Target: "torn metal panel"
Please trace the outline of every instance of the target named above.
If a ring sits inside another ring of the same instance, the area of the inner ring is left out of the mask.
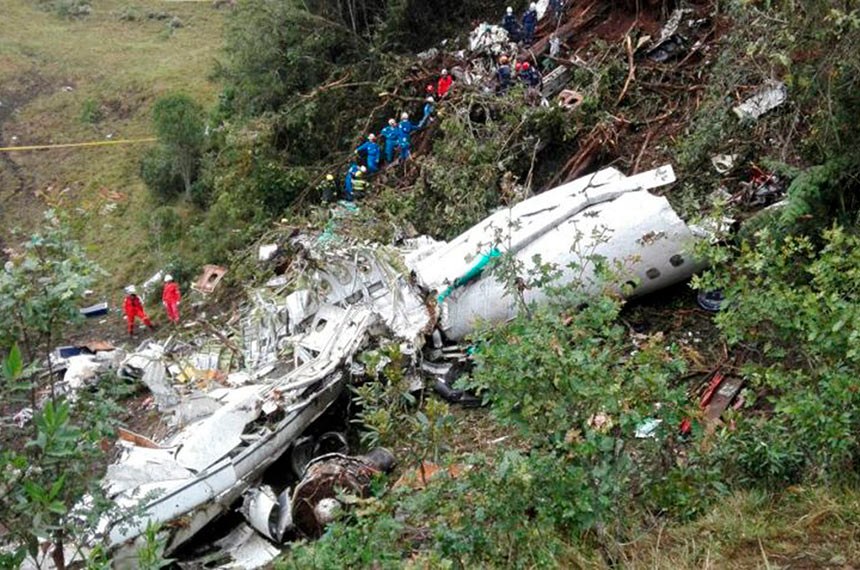
[[[293,525],[292,519],[291,490],[287,489],[277,497],[269,485],[250,489],[245,495],[241,511],[253,528],[267,538],[277,543],[282,542],[285,534]]]
[[[182,480],[193,476],[193,473],[175,461],[173,457],[174,449],[155,449],[134,445],[126,445],[120,460],[108,466],[103,485],[107,497],[114,497],[124,492],[137,488],[143,484]]]
[[[785,84],[779,81],[768,81],[757,93],[739,105],[733,108],[733,112],[741,119],[755,120],[771,110],[781,105],[787,100],[788,94],[787,88]]]
[[[220,282],[228,270],[222,266],[212,265],[204,265],[202,273],[196,282],[192,285],[192,289],[196,290],[204,294],[211,294]]]
[[[429,325],[431,318],[420,292],[407,281],[404,271],[396,269],[393,264],[401,262],[398,252],[378,248],[364,247],[350,249],[337,253],[323,253],[322,268],[313,276],[323,302],[341,307],[358,306],[367,307],[379,316],[382,323],[389,328],[394,335],[410,342],[419,343],[423,332]]]
[[[181,568],[189,570],[198,570],[202,568],[212,568],[218,570],[254,570],[268,566],[281,552],[278,548],[257,533],[247,524],[240,524],[226,536],[214,542],[211,546],[211,552],[188,561],[178,563]]]
[[[179,401],[179,397],[172,385],[167,379],[167,369],[164,361],[165,347],[153,342],[146,342],[138,350],[121,362],[121,375],[140,379],[149,389],[152,393],[159,410],[164,411],[173,408]]]

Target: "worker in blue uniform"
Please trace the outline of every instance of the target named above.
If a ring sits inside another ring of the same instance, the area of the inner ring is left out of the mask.
[[[428,122],[432,120],[432,115],[435,109],[435,101],[432,96],[428,96],[425,101],[425,104],[423,110],[423,116],[421,120],[418,124],[418,129],[423,129]]]
[[[395,119],[391,118],[388,122],[388,126],[382,129],[381,136],[385,138],[384,154],[386,163],[390,163],[393,161],[395,152],[399,144],[401,138],[401,134]]]
[[[505,16],[503,17],[502,26],[508,33],[510,41],[517,42],[520,38],[520,30],[519,25],[513,11],[513,8],[507,7]]]
[[[379,146],[376,142],[376,135],[372,133],[368,135],[368,136],[366,141],[356,149],[356,153],[366,153],[366,162],[367,168],[370,173],[374,173],[378,171],[379,167],[380,150]]]
[[[537,7],[535,2],[532,2],[522,18],[523,41],[526,46],[530,46],[532,44],[538,20]]]
[[[400,157],[401,161],[406,161],[411,155],[411,133],[419,129],[419,126],[409,120],[409,114],[405,112],[401,116],[401,120],[398,125],[401,135],[399,146],[400,148]]]
[[[360,166],[354,162],[350,164],[350,165],[346,174],[344,182],[344,196],[346,201],[353,201],[354,181],[356,176],[362,169],[366,170],[365,166]]]

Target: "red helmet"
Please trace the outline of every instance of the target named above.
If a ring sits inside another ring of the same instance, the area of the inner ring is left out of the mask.
[[[515,69],[516,71],[520,71],[522,69],[523,65],[521,62],[517,62],[515,65]]]
[[[430,85],[428,84],[425,89],[427,93],[431,93],[435,90],[434,89],[433,85]]]
[[[523,64],[522,62],[522,69],[523,71],[527,71],[530,69],[530,65],[528,62],[524,62]]]

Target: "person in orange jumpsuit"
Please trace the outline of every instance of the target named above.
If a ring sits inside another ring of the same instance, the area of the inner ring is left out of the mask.
[[[440,99],[446,96],[451,87],[453,82],[453,78],[449,74],[448,69],[442,69],[440,77],[438,81],[437,88],[437,94]]]
[[[136,286],[130,285],[125,288],[126,296],[123,303],[124,312],[127,322],[127,328],[129,336],[134,336],[134,326],[136,318],[140,318],[144,324],[154,331],[154,326],[150,319],[144,310],[142,301],[137,295]]]
[[[181,299],[181,294],[178,285],[173,279],[171,275],[167,274],[164,278],[164,286],[162,296],[162,300],[167,313],[168,319],[175,324],[179,324],[179,311],[178,307]]]

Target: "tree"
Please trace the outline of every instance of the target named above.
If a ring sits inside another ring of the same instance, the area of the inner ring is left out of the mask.
[[[191,199],[191,189],[199,167],[204,139],[204,124],[202,107],[185,94],[172,94],[161,98],[156,103],[153,110],[154,127],[173,169],[182,179],[187,199]]]
[[[27,361],[32,362],[43,356],[47,362],[53,398],[53,373],[48,356],[56,339],[60,337],[65,326],[82,320],[78,307],[85,291],[91,287],[97,277],[106,274],[99,266],[88,259],[83,250],[70,236],[68,231],[52,211],[45,213],[45,224],[41,231],[32,235],[11,258],[0,273],[0,345],[7,347],[20,342]],[[35,387],[30,391],[31,405],[35,408]]]

